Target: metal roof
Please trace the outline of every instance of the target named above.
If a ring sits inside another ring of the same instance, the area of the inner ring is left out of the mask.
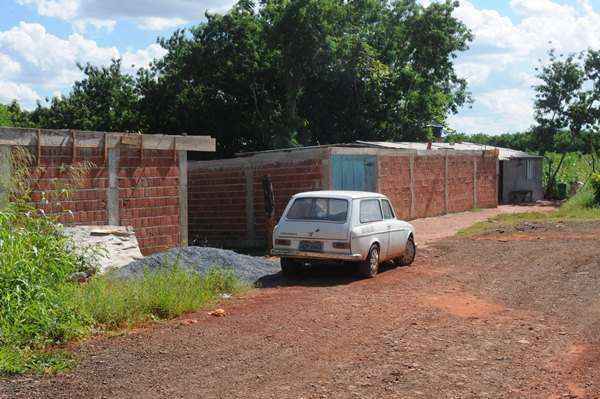
[[[467,150],[484,151],[497,149],[498,151],[500,160],[506,160],[522,158],[541,158],[541,157],[521,151],[505,148],[467,142],[460,142],[452,144],[448,143],[440,143],[434,142],[430,145],[432,150],[452,150],[463,151]],[[428,143],[416,142],[379,142],[357,141],[358,144],[377,148],[398,149],[421,150],[427,150]]]

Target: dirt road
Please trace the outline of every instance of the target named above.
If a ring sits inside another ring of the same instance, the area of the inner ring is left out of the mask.
[[[0,382],[0,398],[404,398],[600,398],[600,223],[528,225],[523,230],[496,232],[473,239],[453,238],[434,244],[422,252],[413,266],[386,270],[374,279],[360,280],[344,269],[319,268],[308,279],[289,285],[276,275],[263,280],[268,287],[222,304],[229,316],[217,318],[201,312],[122,336],[88,341],[77,350],[82,364],[71,373],[50,378],[24,377]]]

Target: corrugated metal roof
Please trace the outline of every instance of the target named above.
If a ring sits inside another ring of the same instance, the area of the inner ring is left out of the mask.
[[[432,144],[432,150],[455,150],[459,151],[470,150],[481,151],[498,149],[499,153],[499,160],[505,160],[521,158],[540,158],[539,156],[526,153],[526,152],[505,148],[467,142],[463,142],[451,144],[447,143],[433,143]],[[427,150],[428,143],[414,142],[379,142],[357,141],[358,144],[379,148],[398,149],[423,150]]]

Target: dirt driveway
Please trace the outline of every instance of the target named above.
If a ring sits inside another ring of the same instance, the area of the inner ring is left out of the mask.
[[[26,377],[0,382],[0,397],[17,398],[427,398],[600,398],[600,223],[528,225],[523,229],[497,232],[475,238],[452,238],[431,245],[422,252],[413,266],[387,269],[374,279],[360,280],[341,268],[314,269],[312,276],[290,285],[276,275],[263,280],[268,287],[222,304],[229,316],[218,318],[199,312],[171,322],[116,337],[90,340],[78,349],[82,364],[72,373],[49,378]]]

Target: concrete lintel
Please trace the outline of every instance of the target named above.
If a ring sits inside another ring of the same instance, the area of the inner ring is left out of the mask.
[[[187,151],[185,150],[178,150],[179,168],[179,186],[178,190],[179,204],[180,239],[180,247],[188,247],[188,192]]]
[[[256,235],[255,219],[254,202],[254,175],[253,170],[250,166],[244,169],[245,183],[245,206],[246,222],[247,240],[253,242],[255,241]]]
[[[119,193],[118,172],[120,160],[120,151],[119,147],[108,149],[108,175],[107,206],[108,222],[109,225],[120,225],[119,204]]]

